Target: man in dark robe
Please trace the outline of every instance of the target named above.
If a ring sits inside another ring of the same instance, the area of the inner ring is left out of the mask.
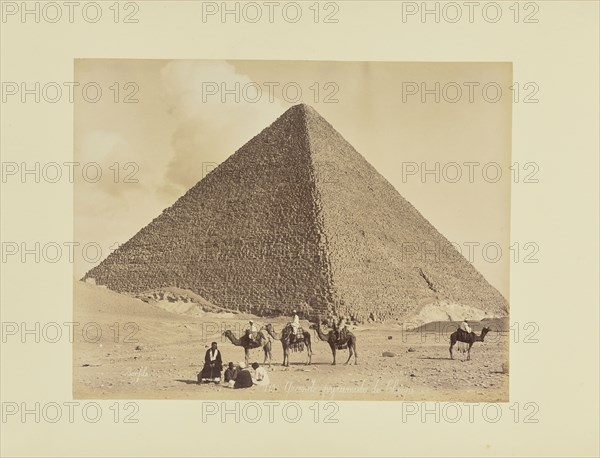
[[[221,355],[216,342],[212,342],[211,348],[206,351],[204,367],[199,375],[199,382],[204,383],[208,383],[212,382],[216,383],[220,383],[221,379],[222,363]]]
[[[233,387],[234,389],[238,389],[249,388],[253,386],[253,382],[251,373],[246,367],[245,362],[239,362],[239,370],[237,373]]]
[[[227,383],[232,380],[234,381],[236,377],[237,373],[237,369],[234,367],[234,363],[233,362],[229,362],[227,369],[225,370],[224,377],[224,382]]]

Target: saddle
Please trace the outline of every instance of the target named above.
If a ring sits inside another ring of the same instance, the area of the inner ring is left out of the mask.
[[[460,328],[458,328],[457,331],[457,340],[465,340],[469,338],[470,337],[470,333],[467,332]]]
[[[338,335],[336,343],[337,347],[337,349],[346,349],[348,346],[347,339],[348,335],[348,331],[345,325],[342,329],[338,330]]]
[[[260,342],[262,335],[260,331],[258,331],[254,337],[251,332],[248,328],[245,334],[248,340],[249,348],[257,348],[261,346]]]
[[[295,344],[303,342],[304,338],[304,332],[302,326],[299,326],[296,333],[294,333],[294,329],[290,322],[286,326],[286,333],[289,333],[290,337],[290,344]]]

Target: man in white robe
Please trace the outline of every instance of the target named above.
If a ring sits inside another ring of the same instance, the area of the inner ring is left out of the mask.
[[[472,331],[467,321],[467,319],[463,319],[465,320],[461,323],[460,328],[462,330],[469,334],[472,332]]]
[[[249,324],[248,333],[251,340],[255,342],[258,334],[258,329],[254,323],[254,321],[250,319]]]
[[[262,367],[256,362],[252,364],[254,372],[252,380],[255,385],[262,386],[267,386],[270,382],[268,373],[266,369]]]
[[[293,310],[293,318],[291,322],[291,325],[293,329],[294,333],[294,335],[297,335],[298,334],[298,330],[300,326],[299,316],[297,315],[297,311],[295,310]]]

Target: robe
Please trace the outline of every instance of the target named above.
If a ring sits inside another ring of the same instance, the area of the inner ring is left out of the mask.
[[[237,374],[237,370],[235,368],[233,369],[227,368],[224,374],[224,382],[227,383],[231,380],[235,380]]]
[[[253,384],[261,386],[265,386],[269,385],[270,382],[268,374],[265,368],[264,367],[260,367],[255,370],[253,380]]]
[[[249,388],[253,386],[252,376],[248,369],[243,369],[237,373],[237,374],[233,388],[236,389]]]
[[[220,383],[221,380],[222,362],[220,351],[217,348],[213,353],[213,349],[207,349],[205,356],[205,363],[199,378],[201,382],[206,383],[211,382]]]

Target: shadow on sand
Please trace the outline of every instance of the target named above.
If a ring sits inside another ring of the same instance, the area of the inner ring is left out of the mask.
[[[190,380],[176,379],[175,381],[187,384],[198,384],[197,380]]]

